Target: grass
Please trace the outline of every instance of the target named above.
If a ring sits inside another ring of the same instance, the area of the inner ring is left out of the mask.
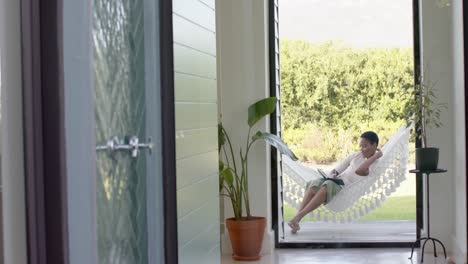
[[[415,196],[397,196],[395,197],[388,197],[385,202],[383,202],[379,208],[364,216],[357,221],[367,221],[390,220],[416,220],[416,200]],[[293,217],[296,213],[296,209],[289,205],[285,204],[284,207],[284,218],[286,222]],[[306,216],[302,221],[313,221],[310,217]]]

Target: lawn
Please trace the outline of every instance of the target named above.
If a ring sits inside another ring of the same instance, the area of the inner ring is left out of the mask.
[[[366,221],[389,220],[416,220],[416,200],[415,196],[396,196],[394,197],[388,197],[386,201],[377,209],[359,219],[358,221]],[[289,205],[285,204],[284,207],[284,218],[286,222],[293,217],[296,211],[297,210]],[[307,215],[302,221],[312,221]]]

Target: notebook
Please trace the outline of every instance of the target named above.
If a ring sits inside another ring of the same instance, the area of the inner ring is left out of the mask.
[[[327,174],[322,170],[321,169],[317,169],[317,170],[321,175],[324,179],[332,181],[339,185],[344,185],[344,183],[342,179],[334,178],[329,178]]]

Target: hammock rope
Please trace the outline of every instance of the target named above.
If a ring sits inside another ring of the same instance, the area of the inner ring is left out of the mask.
[[[321,206],[309,214],[315,221],[329,221],[343,223],[351,222],[367,214],[380,206],[383,201],[394,192],[406,178],[407,164],[409,156],[408,146],[411,127],[403,126],[394,134],[382,148],[383,156],[372,164],[370,174],[358,181],[345,186],[328,204]],[[309,168],[297,162],[293,161],[286,156],[282,156],[283,166],[283,181],[284,201],[288,204],[294,207],[299,208],[301,202],[305,192],[304,188],[307,182],[314,179],[316,173],[312,173],[313,168]]]

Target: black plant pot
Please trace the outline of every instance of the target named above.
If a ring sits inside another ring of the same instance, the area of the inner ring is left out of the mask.
[[[416,151],[416,169],[417,169],[421,171],[433,171],[437,169],[438,165],[439,153],[439,149],[437,148],[417,148]]]

